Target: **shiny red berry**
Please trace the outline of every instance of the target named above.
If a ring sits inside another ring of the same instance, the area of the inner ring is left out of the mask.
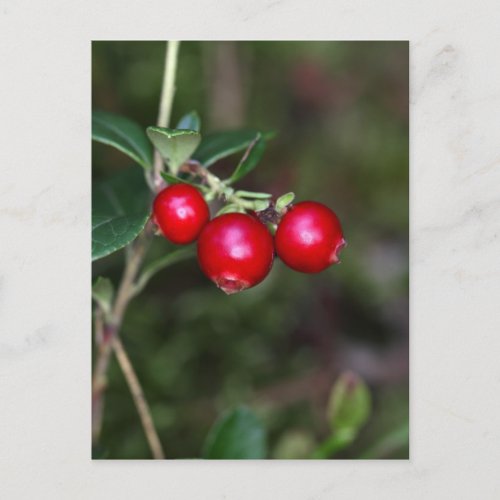
[[[158,225],[163,235],[171,242],[177,244],[187,244],[195,241],[203,228],[209,220],[210,217],[208,205],[198,190],[194,187],[187,184],[181,183],[172,185],[162,190],[156,197],[153,204],[153,215],[155,223]]]
[[[338,253],[345,245],[340,221],[332,210],[319,202],[306,201],[293,205],[283,217],[278,226],[275,237],[275,243],[277,254],[286,265],[297,271],[307,273],[318,273],[333,264],[339,262]]]
[[[201,233],[198,242],[198,261],[203,273],[227,294],[235,293],[254,286],[263,280],[271,270],[274,254],[273,239],[266,227],[260,222],[249,215],[238,213],[228,213],[215,218],[207,224]]]

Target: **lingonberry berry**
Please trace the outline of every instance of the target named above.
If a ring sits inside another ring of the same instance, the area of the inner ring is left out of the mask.
[[[198,260],[202,271],[209,278],[221,289],[228,294],[235,293],[254,286],[263,280],[271,270],[274,254],[273,239],[266,227],[260,222],[249,215],[238,213],[228,213],[215,218],[204,227],[198,239]]]
[[[187,244],[195,241],[202,229],[209,220],[210,215],[207,203],[196,188],[188,184],[181,183],[170,186],[162,190],[156,197],[153,204],[153,215],[155,223],[158,225],[163,235],[171,242],[177,244]]]
[[[276,252],[282,261],[291,268],[297,271],[307,273],[318,273],[333,264],[339,262],[338,253],[345,245],[340,221],[332,210],[326,206],[317,202],[307,201],[294,204],[283,217],[278,226],[275,237]]]

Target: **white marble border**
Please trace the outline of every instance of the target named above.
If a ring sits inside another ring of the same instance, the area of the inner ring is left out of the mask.
[[[0,406],[0,491],[4,499],[140,499],[343,499],[500,498],[500,402],[500,140],[499,2],[495,0],[458,1],[348,0],[192,0],[188,1],[0,0],[0,126]],[[90,79],[90,39],[167,39],[409,39],[411,43],[411,388],[411,460],[407,462],[252,462],[238,463],[164,462],[90,462],[89,364],[90,360],[89,244],[90,202]]]

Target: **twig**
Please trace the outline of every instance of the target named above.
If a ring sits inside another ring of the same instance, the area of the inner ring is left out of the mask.
[[[152,236],[152,227],[149,223],[133,245],[131,251],[128,256],[123,276],[116,296],[109,323],[105,325],[103,334],[97,331],[98,324],[96,315],[96,332],[103,340],[100,346],[95,368],[93,383],[92,433],[94,445],[98,440],[102,425],[103,401],[106,384],[106,376],[111,350],[114,351],[131,392],[132,397],[140,417],[149,446],[155,459],[163,459],[165,455],[160,441],[155,429],[154,424],[139,381],[118,335],[122,324],[124,314],[131,299],[134,295],[135,281]]]
[[[145,434],[154,458],[157,459],[164,459],[165,455],[153,422],[149,406],[145,398],[142,388],[128,356],[119,337],[115,336],[112,343],[118,362],[127,382],[137,410],[138,411]]]
[[[180,42],[178,41],[169,41],[167,43],[165,61],[165,68],[161,94],[158,119],[157,124],[160,127],[167,127],[170,121],[170,118],[175,90],[175,78],[177,67],[177,61]]]
[[[121,282],[119,286],[110,317],[105,320],[103,312],[98,306],[95,313],[95,335],[98,351],[92,383],[92,438],[93,444],[97,444],[101,432],[104,406],[104,394],[107,382],[106,377],[113,345],[113,339],[118,335],[126,308],[133,295],[134,283],[146,251],[149,245],[152,233],[152,228],[150,222],[133,244],[130,251],[127,255],[126,265]]]
[[[142,273],[136,281],[132,292],[134,296],[140,293],[144,288],[152,277],[160,270],[164,269],[164,268],[182,261],[192,257],[197,253],[194,247],[191,246],[186,248],[181,248],[173,251],[146,266]]]
[[[123,276],[115,300],[111,316],[111,321],[117,331],[118,331],[122,323],[123,317],[129,302],[133,295],[134,282],[139,271],[145,254],[151,240],[153,229],[150,221],[132,246],[132,250],[128,256]]]
[[[99,334],[103,339],[99,349],[99,353],[96,363],[93,385],[93,404],[92,415],[93,428],[92,432],[94,444],[98,440],[102,425],[103,403],[104,390],[106,385],[106,374],[108,367],[111,350],[114,351],[131,392],[132,397],[140,417],[143,428],[154,458],[161,459],[165,456],[158,436],[154,427],[153,421],[139,381],[135,373],[118,334],[122,324],[124,314],[131,299],[134,295],[134,283],[152,236],[152,227],[149,223],[133,245],[127,259],[125,270],[118,290],[111,315],[110,323],[104,327],[104,332]]]
[[[106,375],[109,363],[109,359],[111,354],[111,346],[105,333],[105,329],[102,311],[98,306],[95,311],[95,337],[99,352],[95,366],[92,384],[92,443],[97,444],[102,427],[103,408],[104,400],[103,395],[106,387]]]
[[[127,354],[119,337],[119,333],[126,310],[130,301],[136,294],[135,282],[153,233],[152,224],[148,223],[143,231],[132,245],[127,248],[125,269],[116,296],[110,317],[104,324],[101,310],[97,312],[95,326],[96,340],[99,347],[99,351],[95,366],[92,387],[92,432],[93,444],[98,441],[102,425],[104,391],[106,386],[106,375],[109,364],[110,353],[113,348],[130,390],[154,458],[161,459],[165,456],[161,443],[156,432],[149,408],[139,381],[134,371]],[[175,88],[175,79],[179,42],[167,42],[164,76],[159,109],[158,126],[167,127],[170,119]],[[160,174],[163,167],[161,156],[156,151],[152,182],[153,190],[157,190],[161,184],[162,180]]]
[[[167,42],[165,61],[165,66],[159,110],[157,122],[157,126],[162,127],[168,127],[172,109],[173,99],[175,92],[175,78],[177,66],[178,53],[180,42],[176,41]],[[153,185],[157,191],[163,183],[160,173],[163,169],[163,161],[161,156],[157,150],[155,150],[153,172]]]

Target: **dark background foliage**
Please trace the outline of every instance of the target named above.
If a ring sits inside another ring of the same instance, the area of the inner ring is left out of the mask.
[[[297,274],[277,261],[268,279],[256,288],[228,298],[203,276],[193,258],[157,274],[140,297],[132,301],[123,326],[123,339],[145,389],[168,458],[199,457],[206,434],[220,412],[244,402],[257,413],[268,431],[269,457],[300,457],[329,433],[324,411],[332,384],[340,372],[349,368],[364,378],[373,394],[373,412],[359,437],[339,457],[407,458],[408,454],[408,268],[408,43],[398,42],[182,42],[172,123],[194,108],[202,115],[202,132],[246,126],[278,131],[259,166],[238,185],[245,189],[280,194],[294,190],[298,200],[316,199],[335,209],[343,224],[348,245],[341,255],[342,263],[318,275]],[[163,68],[164,42],[94,42],[92,50],[92,107],[118,113],[147,126],[155,123]],[[103,455],[109,458],[150,458],[148,448],[134,407],[121,373],[113,360],[110,371],[102,439]],[[130,165],[130,160],[110,147],[93,144],[93,180],[100,180]],[[93,264],[94,276],[107,275],[117,284],[123,264],[123,250]],[[236,156],[211,167],[218,175],[229,174],[239,160]],[[152,257],[163,254],[169,245],[158,237],[152,249]]]

